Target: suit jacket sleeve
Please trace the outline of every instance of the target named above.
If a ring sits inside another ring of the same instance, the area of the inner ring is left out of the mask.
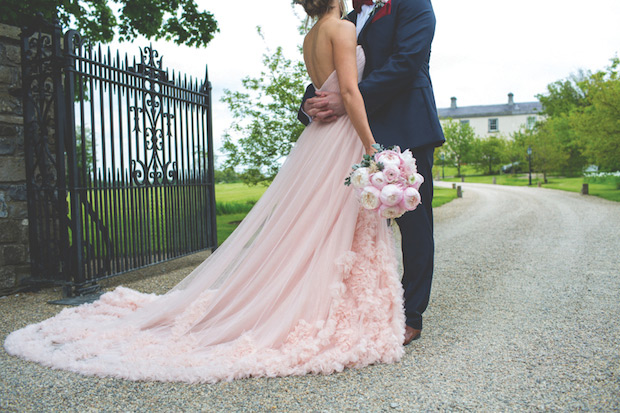
[[[300,108],[298,112],[298,120],[307,127],[310,122],[311,122],[311,120],[307,114],[302,109],[305,102],[308,99],[315,96],[315,89],[314,87],[311,83],[306,89],[305,94],[304,94]]]
[[[426,0],[419,0],[411,1],[407,0],[399,2],[398,14],[396,18],[397,24],[395,37],[394,51],[382,67],[377,68],[369,73],[369,75],[360,82],[359,87],[365,102],[366,110],[370,114],[380,109],[391,100],[393,96],[408,89],[406,85],[412,82],[426,63],[430,52],[430,48],[435,29],[435,17],[430,2]]]

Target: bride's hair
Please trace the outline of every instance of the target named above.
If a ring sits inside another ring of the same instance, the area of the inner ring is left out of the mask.
[[[303,7],[309,18],[319,18],[329,11],[333,6],[331,6],[332,0],[294,0],[294,4],[299,4]],[[339,0],[339,5],[341,13],[344,16],[346,12],[346,8],[344,0]]]

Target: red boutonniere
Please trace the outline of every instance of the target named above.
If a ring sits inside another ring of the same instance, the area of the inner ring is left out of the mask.
[[[376,21],[382,17],[391,14],[391,0],[375,0],[374,13],[374,14],[372,18],[371,23]]]

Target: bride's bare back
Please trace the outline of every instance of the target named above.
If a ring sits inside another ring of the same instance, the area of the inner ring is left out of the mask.
[[[332,18],[326,18],[318,21],[307,34],[304,40],[303,49],[304,60],[307,68],[308,73],[314,85],[319,89],[335,69],[332,40],[333,32],[337,30],[339,25],[352,24]]]
[[[308,33],[304,40],[303,51],[304,59],[308,73],[315,87],[319,89],[335,69],[337,75],[342,99],[347,113],[368,153],[373,151],[371,145],[375,143],[368,122],[364,104],[358,85],[358,79],[356,50],[357,44],[355,27],[351,22],[341,19],[336,7],[322,16]]]

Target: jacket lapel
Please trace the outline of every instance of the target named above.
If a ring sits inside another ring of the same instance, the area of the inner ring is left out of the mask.
[[[377,8],[375,7],[370,14],[363,27],[362,28],[358,37],[358,44],[362,44],[362,43],[365,39],[365,34],[368,27],[371,23],[376,12]]]

